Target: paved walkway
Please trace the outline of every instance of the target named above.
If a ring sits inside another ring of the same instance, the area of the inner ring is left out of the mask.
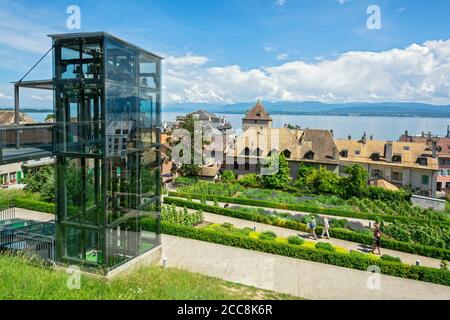
[[[293,215],[310,215],[311,213],[292,210],[281,209],[273,208],[268,208],[264,207],[236,204],[228,203],[230,207],[230,208],[235,207],[243,207],[254,208],[258,209],[258,208],[281,213],[285,213]],[[332,219],[344,219],[348,221],[354,222],[358,222],[367,227],[369,227],[369,222],[372,226],[374,222],[374,220],[368,220],[362,219],[352,218],[337,216],[332,215],[320,214],[320,216],[324,216],[329,218]],[[209,205],[214,205],[214,201],[207,201],[208,206]],[[218,205],[222,207],[227,203],[219,202]],[[200,203],[201,201],[197,199],[193,199],[192,201]],[[186,200],[185,198],[181,198],[181,199]]]
[[[370,300],[376,299],[397,300],[407,299],[428,300],[450,300],[450,287],[423,282],[380,275],[380,289],[369,289],[367,284],[373,274],[362,271],[328,265],[248,250],[171,236],[163,235],[162,239],[163,257],[167,257],[169,266],[224,279],[224,280],[310,299],[338,299],[355,300],[359,299]]]
[[[371,250],[371,246],[366,246],[368,245],[333,238],[329,239],[319,239],[318,241],[308,237],[308,233],[279,227],[230,217],[204,212],[204,221],[211,223],[222,224],[226,222],[230,223],[239,228],[243,228],[247,227],[251,228],[256,227],[256,230],[261,232],[266,231],[274,231],[278,236],[286,238],[290,236],[299,236],[309,241],[316,242],[327,242],[333,245],[345,248],[349,250],[355,250],[363,252],[367,252]],[[419,260],[422,266],[426,266],[436,268],[440,268],[441,260],[392,250],[382,248],[381,250],[382,254],[386,254],[400,258],[402,262],[413,265],[415,265],[417,260]]]
[[[55,215],[51,214],[38,212],[20,208],[15,208],[15,214],[16,218],[20,219],[31,220],[47,222],[50,221],[55,220]]]

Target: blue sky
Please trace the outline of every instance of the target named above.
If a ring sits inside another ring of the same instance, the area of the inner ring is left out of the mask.
[[[81,8],[81,31],[107,31],[166,57],[165,72],[165,102],[205,102],[222,103],[248,101],[260,98],[267,100],[315,100],[329,102],[363,101],[421,101],[439,104],[450,103],[450,81],[448,77],[450,52],[450,2],[443,0],[430,1],[382,0],[187,0],[117,1],[112,0],[84,1],[24,1],[0,0],[0,105],[12,105],[10,82],[18,80],[51,45],[45,34],[71,32],[66,28],[67,6],[74,4]],[[381,11],[382,30],[369,30],[366,26],[367,6],[377,4]],[[25,103],[34,106],[47,105],[51,98],[46,92],[26,92]],[[36,79],[50,77],[51,59],[47,59],[30,77]]]

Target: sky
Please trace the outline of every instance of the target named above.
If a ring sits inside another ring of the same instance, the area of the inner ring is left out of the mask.
[[[56,1],[0,0],[0,106],[13,106],[12,82],[19,80],[51,46],[51,40],[45,35],[53,33],[104,31],[109,32],[164,57],[163,103],[211,103],[220,104],[256,101],[318,101],[330,103],[362,101],[366,102],[409,101],[450,105],[450,0],[369,0],[126,0],[62,0]],[[25,90],[22,97],[22,106],[47,108],[52,106],[51,91]],[[51,78],[51,54],[25,79],[29,80]],[[68,30],[66,23],[69,15],[66,8],[76,4],[81,10],[80,30]],[[375,4],[380,12],[378,30],[368,27],[374,12],[367,9]]]

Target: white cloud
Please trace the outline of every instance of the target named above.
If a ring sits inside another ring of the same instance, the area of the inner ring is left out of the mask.
[[[270,46],[266,46],[265,48],[264,46],[264,50],[267,52],[275,52],[276,50],[276,49]]]
[[[398,8],[396,11],[399,12],[403,12],[407,10],[407,8],[403,7]]]
[[[11,100],[12,100],[12,97],[8,95],[4,95],[6,94],[0,92],[0,99]]]
[[[286,53],[280,53],[282,54],[278,54],[276,57],[277,60],[286,60],[288,58],[288,54]]]
[[[208,58],[191,55],[197,59],[176,59],[171,61],[186,61],[176,64],[179,68],[174,68],[170,60],[165,67],[165,102],[202,102],[221,103],[251,101],[260,98],[272,101],[286,100],[291,101],[316,100],[325,102],[378,101],[418,101],[439,104],[450,104],[450,40],[440,40],[411,45],[405,48],[379,52],[352,51],[339,55],[332,59],[323,59],[310,62],[300,61],[285,62],[277,66],[257,68],[246,70],[237,65],[217,67],[207,67],[203,65]],[[187,61],[193,61],[191,65]]]
[[[275,3],[275,5],[282,7],[287,4],[287,0],[276,0]]]
[[[346,4],[344,3],[351,1],[349,0],[337,0],[337,2],[341,5]]]
[[[187,66],[200,66],[208,62],[209,60],[207,57],[194,55],[192,53],[188,53],[184,56],[180,57],[176,57],[170,56],[165,60],[168,65],[175,68],[181,68]]]

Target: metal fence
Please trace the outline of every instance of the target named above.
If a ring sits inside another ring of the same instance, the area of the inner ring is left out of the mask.
[[[12,208],[0,209],[0,221],[3,221],[15,219],[15,209],[14,207],[10,207]]]
[[[14,229],[7,229],[0,231],[0,249],[11,251],[29,251],[33,252],[45,260],[50,261],[54,261],[54,253],[55,243],[54,236],[55,228],[54,223],[39,223]]]

